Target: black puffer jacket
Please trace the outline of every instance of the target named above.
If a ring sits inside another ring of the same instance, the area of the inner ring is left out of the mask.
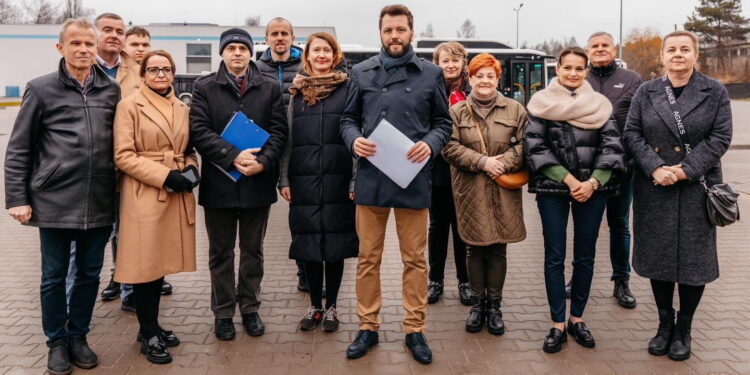
[[[547,194],[570,194],[570,190],[566,184],[549,179],[542,172],[545,168],[558,165],[564,167],[580,181],[584,181],[590,178],[595,169],[613,169],[612,177],[598,192],[616,193],[619,187],[618,175],[625,172],[624,155],[624,150],[614,118],[609,119],[600,129],[583,129],[573,126],[566,122],[545,120],[529,114],[524,141],[524,147],[529,165],[533,173],[529,183],[529,192]]]
[[[84,96],[63,68],[65,60],[61,59],[58,71],[34,79],[29,82],[7,147],[5,163],[5,196],[7,208],[31,204],[33,212],[29,225],[46,228],[87,229],[112,225],[114,218],[115,173],[113,143],[113,124],[116,105],[120,98],[120,87],[95,64],[93,71],[93,83]]]
[[[301,62],[302,49],[296,46],[291,46],[289,59],[285,61],[274,61],[271,56],[271,51],[270,47],[265,51],[260,59],[255,63],[261,72],[267,75],[272,76],[278,81],[283,94],[283,102],[285,107],[289,104],[291,95],[289,89],[292,85],[293,80],[299,71]]]

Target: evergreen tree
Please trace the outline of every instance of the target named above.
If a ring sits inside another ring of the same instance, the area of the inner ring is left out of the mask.
[[[696,7],[692,15],[688,17],[688,21],[684,25],[685,30],[691,31],[699,35],[703,43],[710,44],[716,47],[718,67],[720,72],[726,72],[727,68],[727,63],[730,57],[726,50],[727,45],[733,40],[744,39],[744,35],[750,32],[750,20],[742,16],[742,4],[740,0],[700,0],[700,5]]]

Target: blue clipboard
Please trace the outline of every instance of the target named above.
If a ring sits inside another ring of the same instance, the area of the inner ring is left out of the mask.
[[[220,137],[237,148],[243,150],[254,148],[262,148],[270,137],[268,133],[250,119],[242,112],[237,111],[232,117],[220,135]],[[223,173],[233,181],[236,182],[243,176],[237,169],[233,167],[228,171],[216,164],[212,163]]]

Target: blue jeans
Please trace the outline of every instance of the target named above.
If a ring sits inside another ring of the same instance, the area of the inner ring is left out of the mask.
[[[542,222],[545,252],[544,268],[547,297],[553,322],[560,323],[565,322],[565,310],[566,306],[564,268],[566,253],[567,227],[569,212],[572,211],[574,227],[574,251],[570,315],[581,317],[585,308],[589,295],[593,274],[597,238],[607,199],[606,195],[594,193],[589,200],[583,203],[576,202],[570,195],[559,195],[537,194],[536,199]]]
[[[632,185],[629,181],[622,184],[620,195],[607,198],[606,213],[610,236],[610,258],[612,266],[612,273],[611,280],[620,279],[620,278],[629,279],[631,269],[630,264],[630,244],[631,236],[629,226],[629,217],[630,207],[632,200]]]
[[[111,230],[110,226],[86,230],[47,228],[40,228],[42,278],[40,287],[43,330],[48,339],[48,345],[55,341],[77,336],[83,336],[88,333],[99,284],[99,277],[103,262],[104,249]],[[74,260],[76,265],[75,279],[71,292],[69,308],[66,299],[66,279],[69,269],[71,245],[74,241],[76,245],[76,252]]]

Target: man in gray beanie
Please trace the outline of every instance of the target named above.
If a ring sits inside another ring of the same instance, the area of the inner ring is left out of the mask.
[[[265,328],[258,314],[260,303],[260,286],[263,275],[263,244],[270,207],[277,199],[278,164],[286,143],[287,129],[281,91],[274,78],[264,76],[251,60],[253,44],[251,36],[244,29],[232,28],[221,34],[219,52],[223,60],[218,70],[195,81],[190,112],[191,141],[202,157],[200,205],[204,206],[205,220],[209,243],[209,266],[211,278],[211,308],[215,316],[215,334],[219,340],[232,340],[235,336],[233,317],[238,303],[245,331],[252,336],[262,336]],[[240,111],[271,135],[261,148],[241,150],[219,136],[235,113]],[[239,224],[240,257],[238,278],[235,282],[234,251]],[[243,175],[235,182],[227,176],[227,172],[236,168]]]

